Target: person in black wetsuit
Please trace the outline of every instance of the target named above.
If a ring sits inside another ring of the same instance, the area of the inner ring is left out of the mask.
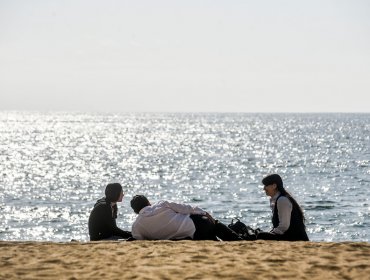
[[[304,241],[309,241],[305,228],[305,220],[303,212],[301,208],[296,201],[284,188],[282,178],[277,174],[272,174],[265,177],[262,181],[266,195],[271,196],[270,203],[273,215],[272,218],[273,229],[269,232],[261,232],[257,235],[257,239],[268,240]]]
[[[132,237],[131,232],[123,230],[117,227],[116,222],[118,208],[117,207],[117,202],[122,202],[123,197],[124,195],[122,187],[119,183],[113,183],[107,185],[105,191],[105,197],[98,200],[90,214],[88,222],[89,233],[91,241],[104,240],[110,240],[127,239]]]

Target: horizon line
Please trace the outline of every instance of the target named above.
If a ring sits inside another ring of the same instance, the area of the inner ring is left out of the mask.
[[[24,113],[76,113],[99,114],[370,114],[370,112],[358,111],[273,111],[269,112],[265,111],[136,111],[100,110],[74,110],[66,109],[62,110],[30,109],[21,110],[9,109],[0,109],[0,112],[5,113],[17,113],[15,112]]]

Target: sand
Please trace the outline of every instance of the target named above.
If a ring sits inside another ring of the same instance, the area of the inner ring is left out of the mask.
[[[288,242],[264,241],[247,242],[178,241],[156,241],[110,242],[106,242],[66,243],[25,242],[0,242],[0,279],[154,279],[328,279],[370,279],[370,243]]]

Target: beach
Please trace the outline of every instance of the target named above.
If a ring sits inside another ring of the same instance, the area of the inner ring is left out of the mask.
[[[181,241],[146,241],[78,242],[61,243],[41,242],[9,242],[1,241],[0,246],[0,279],[176,279],[350,279],[369,279],[370,271],[370,243],[364,242],[285,242],[263,241],[247,242]]]

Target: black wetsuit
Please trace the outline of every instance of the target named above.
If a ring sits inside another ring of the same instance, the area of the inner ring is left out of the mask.
[[[106,201],[106,197],[98,200],[94,206],[93,210],[91,211],[88,223],[90,239],[91,241],[95,241],[110,238],[114,236],[124,238],[128,238],[132,237],[131,233],[127,231],[122,230],[116,226],[117,210],[117,205],[111,206],[110,202]]]

